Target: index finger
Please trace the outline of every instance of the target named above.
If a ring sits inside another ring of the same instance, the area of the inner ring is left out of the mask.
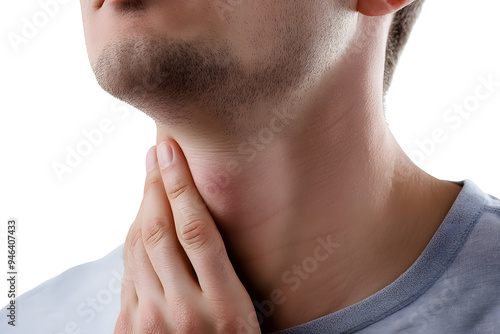
[[[157,151],[159,164],[165,189],[171,206],[176,228],[177,236],[196,272],[201,289],[205,292],[220,297],[227,294],[229,290],[234,293],[233,287],[238,288],[241,284],[228,257],[222,238],[209,211],[199,193],[195,185],[186,160],[182,151],[175,141],[169,140],[159,145]]]

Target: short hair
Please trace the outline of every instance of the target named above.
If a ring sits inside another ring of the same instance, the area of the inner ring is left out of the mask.
[[[393,19],[389,32],[386,49],[386,54],[384,72],[383,92],[384,97],[390,86],[397,63],[408,40],[412,29],[421,11],[424,0],[415,0],[414,2],[406,6],[395,13]]]

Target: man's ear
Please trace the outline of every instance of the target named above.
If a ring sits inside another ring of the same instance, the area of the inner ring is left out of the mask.
[[[381,16],[393,13],[406,6],[410,4],[416,0],[353,0],[352,5],[359,12],[364,15],[369,16]]]

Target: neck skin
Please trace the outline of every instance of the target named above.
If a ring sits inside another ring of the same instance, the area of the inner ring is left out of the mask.
[[[407,158],[388,129],[384,119],[382,103],[382,75],[384,48],[372,45],[380,63],[359,53],[352,55],[334,71],[324,73],[311,90],[301,96],[301,103],[285,106],[286,116],[274,116],[252,136],[229,136],[210,124],[200,127],[158,124],[157,143],[170,137],[178,142],[188,161],[193,178],[223,237],[232,263],[253,300],[265,306],[263,329],[277,330],[301,324],[358,302],[391,283],[411,266],[424,249],[449,210],[461,187],[453,183],[435,179],[418,168]],[[271,106],[264,106],[257,114],[270,110]]]

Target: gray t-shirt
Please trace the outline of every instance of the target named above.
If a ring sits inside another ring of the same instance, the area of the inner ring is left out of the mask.
[[[426,248],[412,266],[390,285],[354,305],[298,326],[274,333],[276,334],[335,333],[383,334],[396,333],[500,334],[500,200],[483,192],[469,179],[458,183],[463,187],[452,207]],[[16,299],[16,327],[9,325],[7,305],[1,310],[0,333],[8,334],[13,333],[43,334],[112,333],[120,308],[120,291],[123,272],[123,244],[101,259],[74,267],[47,281]]]

